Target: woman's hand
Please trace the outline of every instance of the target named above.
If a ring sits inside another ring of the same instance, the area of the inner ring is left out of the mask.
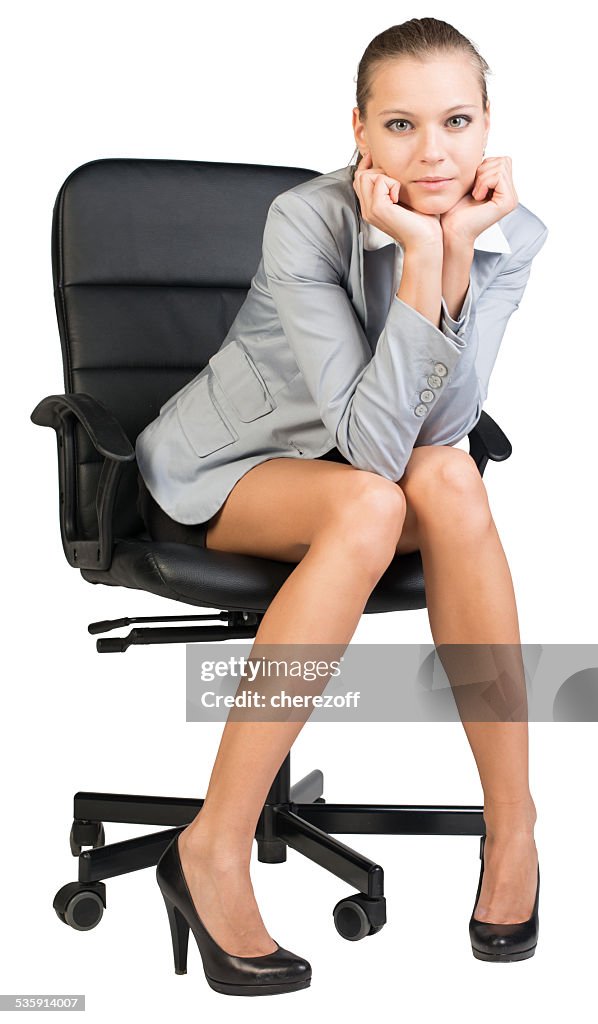
[[[440,216],[440,220],[443,236],[449,235],[454,239],[471,244],[480,233],[514,209],[519,202],[512,179],[512,162],[510,156],[486,158],[478,167],[471,192],[462,197],[450,210]]]
[[[442,244],[443,234],[439,216],[420,213],[407,208],[399,202],[400,182],[384,173],[382,168],[372,166],[372,155],[368,151],[361,160],[354,176],[353,187],[359,199],[363,219],[398,240],[405,250],[409,250]]]

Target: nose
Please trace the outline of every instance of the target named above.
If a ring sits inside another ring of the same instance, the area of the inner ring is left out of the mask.
[[[441,173],[441,167],[435,165],[440,165],[444,160],[444,156],[443,147],[437,130],[433,127],[427,131],[423,130],[420,140],[419,154],[419,158],[424,165],[428,168],[424,173]]]

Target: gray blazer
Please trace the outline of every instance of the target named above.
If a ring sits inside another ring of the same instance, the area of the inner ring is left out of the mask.
[[[398,482],[414,448],[421,445],[454,445],[475,426],[485,401],[490,377],[509,317],[519,304],[528,281],[532,260],[544,243],[549,229],[522,203],[476,239],[469,288],[458,320],[451,319],[443,298],[440,328],[396,296],[402,269],[403,250],[399,243],[363,220],[354,186],[352,165],[305,181],[274,198],[264,227],[262,256],[245,300],[220,347],[202,371],[169,399],[135,441],[138,467],[152,495],[168,515],[184,524],[205,522],[219,510],[235,484],[253,466],[276,457],[313,459],[336,447],[352,465]]]

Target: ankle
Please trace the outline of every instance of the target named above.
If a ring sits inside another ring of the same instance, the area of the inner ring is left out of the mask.
[[[246,836],[227,835],[220,830],[209,830],[204,827],[200,828],[190,825],[179,834],[179,846],[190,858],[199,862],[213,873],[232,870],[236,871],[249,870],[252,838],[248,841]]]
[[[499,837],[506,834],[511,836],[516,833],[525,833],[533,835],[534,830],[537,819],[537,813],[533,800],[529,799],[507,801],[485,800],[483,815],[485,826],[486,834],[492,837]]]

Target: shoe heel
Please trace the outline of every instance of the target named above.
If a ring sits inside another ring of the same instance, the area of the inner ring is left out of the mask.
[[[174,904],[169,900],[167,896],[163,893],[164,900],[168,916],[172,940],[175,970],[176,974],[182,975],[187,973],[187,961],[188,945],[190,926],[186,920]]]
[[[227,952],[219,946],[203,924],[194,905],[181,864],[177,834],[160,858],[156,868],[156,879],[166,906],[172,938],[176,974],[186,974],[189,931],[193,932],[201,958],[204,972],[208,985],[217,992],[230,995],[266,995],[296,991],[308,987],[311,981],[311,963],[277,944],[277,949],[271,953],[254,956],[239,956]]]

